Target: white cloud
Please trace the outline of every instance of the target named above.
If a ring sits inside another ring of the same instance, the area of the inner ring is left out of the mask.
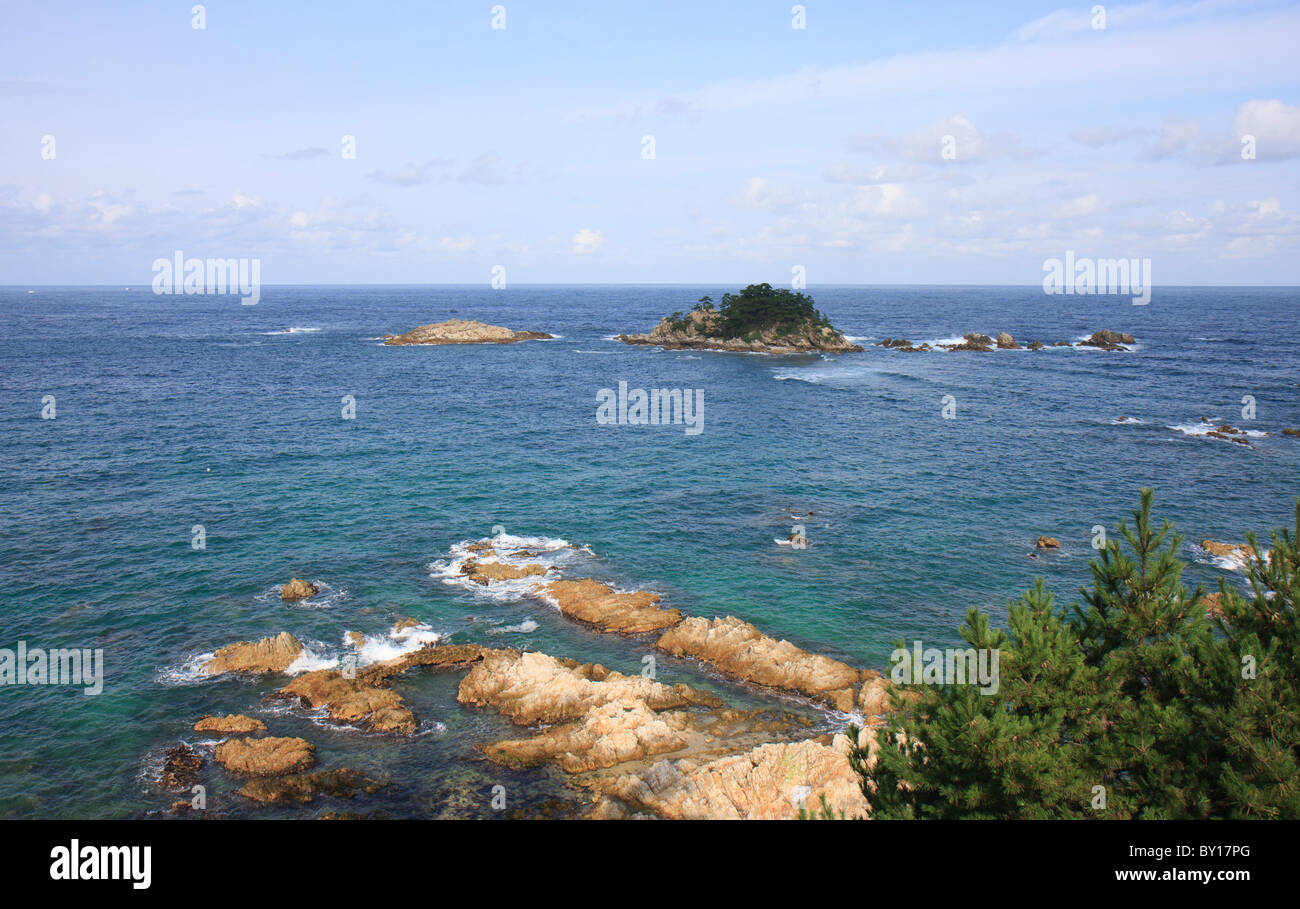
[[[604,246],[605,238],[601,232],[585,228],[576,232],[571,239],[572,245],[572,252],[576,254],[592,254]]]

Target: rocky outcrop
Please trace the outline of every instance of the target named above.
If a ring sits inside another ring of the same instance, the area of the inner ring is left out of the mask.
[[[382,733],[409,734],[416,730],[416,720],[398,693],[385,686],[387,679],[417,666],[465,665],[477,661],[488,651],[477,645],[425,646],[398,659],[375,664],[349,674],[333,669],[311,671],[297,677],[276,694],[283,698],[296,698],[311,709],[325,709],[332,721]]]
[[[1037,538],[1036,545],[1036,549],[1059,549],[1061,544],[1058,539],[1048,536],[1041,536]]]
[[[1079,342],[1080,346],[1096,347],[1107,350],[1129,350],[1126,346],[1135,343],[1134,337],[1130,334],[1103,329],[1094,333],[1086,340]]]
[[[244,735],[265,732],[268,727],[260,720],[243,715],[232,714],[222,717],[207,715],[200,718],[194,725],[194,731],[224,735],[239,734]]]
[[[293,577],[290,582],[282,586],[280,596],[283,601],[294,601],[314,596],[319,592],[319,588],[310,582]]]
[[[578,773],[611,767],[621,763],[684,749],[688,745],[687,733],[691,717],[684,711],[655,712],[641,698],[617,698],[591,707],[579,721],[550,727],[530,738],[503,741],[481,746],[483,753],[491,760],[515,767],[528,767],[554,761],[567,773]]]
[[[616,338],[626,344],[656,346],[666,349],[705,349],[776,354],[788,354],[812,352],[856,352],[864,350],[861,346],[852,343],[832,327],[811,321],[799,326],[770,328],[756,332],[745,338],[720,336],[722,316],[716,311],[697,310],[690,313],[677,323],[666,317],[647,334],[620,334]]]
[[[460,570],[462,575],[480,585],[487,586],[491,583],[506,580],[516,580],[528,577],[545,575],[549,569],[541,564],[533,563],[517,566],[494,560],[487,561],[471,558],[465,561]]]
[[[1203,540],[1200,545],[1206,551],[1217,558],[1223,559],[1235,564],[1244,565],[1255,558],[1253,550],[1249,545],[1221,543],[1210,540]]]
[[[188,745],[182,744],[167,751],[164,757],[164,765],[160,775],[160,784],[165,790],[188,790],[198,782],[198,772],[203,764],[202,758]]]
[[[591,579],[555,581],[540,588],[540,592],[553,601],[564,615],[596,626],[605,631],[631,634],[662,630],[678,623],[682,618],[680,611],[674,608],[663,608],[656,605],[660,599],[658,595],[645,591],[619,593],[606,585]]]
[[[1027,345],[1027,349],[1034,351],[1043,350],[1046,346],[1042,341],[1034,340]]]
[[[203,672],[210,675],[225,673],[260,673],[283,672],[296,660],[303,650],[301,642],[288,632],[282,632],[278,635],[252,643],[243,641],[224,646],[216,651],[213,658],[203,665]]]
[[[459,703],[482,707],[493,707],[519,725],[566,722],[583,718],[591,709],[616,701],[642,701],[650,709],[656,711],[693,705],[722,706],[716,698],[681,684],[671,686],[640,676],[626,676],[600,665],[559,659],[541,653],[510,650],[487,651],[461,682],[457,697]]]
[[[815,741],[763,745],[748,752],[703,763],[690,759],[660,761],[648,769],[601,782],[595,787],[601,795],[591,816],[607,818],[625,817],[634,812],[649,812],[667,819],[795,819],[802,807],[815,814],[823,801],[834,814],[852,818],[869,816],[870,807],[860,790],[859,778],[848,763],[849,738],[839,734],[828,745]]]
[[[956,344],[940,345],[945,349],[951,351],[965,351],[988,352],[993,349],[994,340],[987,335],[976,333],[968,333],[963,336],[963,342]]]
[[[662,635],[655,645],[660,649],[678,656],[688,656],[708,662],[727,674],[757,684],[802,694],[846,712],[853,709],[863,675],[857,669],[827,657],[808,653],[787,641],[777,641],[763,634],[753,625],[734,617],[712,619],[688,618]]]
[[[1000,332],[996,338],[996,345],[998,349],[1020,349],[1021,345],[1016,342],[1011,334],[1006,332]]]
[[[295,737],[232,738],[217,746],[214,756],[216,761],[231,772],[249,776],[264,777],[295,773],[309,769],[315,764],[315,746],[303,739]]]
[[[464,344],[483,344],[487,343],[506,344],[523,341],[552,339],[551,335],[541,332],[513,330],[505,327],[489,325],[478,321],[454,319],[442,322],[420,326],[403,334],[383,336],[383,344],[391,346]]]
[[[357,771],[346,768],[275,777],[261,777],[250,780],[238,791],[241,796],[255,802],[271,805],[298,805],[310,803],[318,794],[342,798],[350,798],[358,791],[373,793],[386,784],[370,780]]]
[[[1300,429],[1290,428],[1285,428],[1281,430],[1281,434],[1296,437],[1300,437]]]

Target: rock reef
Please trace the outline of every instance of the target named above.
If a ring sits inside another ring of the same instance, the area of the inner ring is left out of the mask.
[[[834,328],[811,321],[794,328],[770,328],[753,332],[745,337],[726,337],[721,335],[722,314],[713,310],[695,310],[676,323],[665,317],[649,333],[616,335],[618,341],[632,345],[655,346],[670,350],[681,349],[698,349],[775,354],[790,354],[816,352],[840,353],[862,351],[862,347],[850,342]]]
[[[466,344],[507,344],[531,340],[545,340],[553,338],[550,334],[532,331],[518,331],[473,320],[450,319],[443,322],[423,325],[399,335],[383,335],[383,343],[388,346]]]
[[[210,675],[225,673],[263,673],[283,672],[302,654],[303,646],[291,633],[282,632],[274,637],[268,637],[254,643],[243,641],[227,645],[217,650],[212,658],[203,664],[202,671]]]
[[[267,728],[263,721],[242,715],[231,715],[221,717],[207,715],[200,718],[193,727],[196,732],[205,732],[223,735],[238,734],[244,735],[265,732]]]
[[[686,619],[663,634],[655,644],[658,648],[674,655],[692,657],[710,663],[726,674],[760,685],[804,695],[846,712],[852,710],[858,698],[858,686],[865,679],[859,670],[827,657],[809,653],[784,640],[778,641],[766,636],[751,624],[730,616],[711,620],[695,617]]]
[[[233,773],[258,777],[278,776],[310,769],[315,763],[315,746],[303,739],[295,737],[232,738],[217,746],[214,757],[217,762]]]
[[[658,595],[645,591],[621,593],[608,586],[591,579],[555,581],[543,587],[539,591],[552,600],[564,615],[596,626],[605,631],[631,634],[662,630],[682,621],[682,614],[676,608],[663,608],[656,605],[660,599]]]

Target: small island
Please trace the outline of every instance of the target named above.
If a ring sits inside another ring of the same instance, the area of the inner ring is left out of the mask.
[[[530,340],[550,340],[553,336],[544,332],[516,331],[505,327],[489,325],[478,321],[455,319],[450,319],[443,322],[420,326],[400,335],[383,335],[383,344],[390,346],[499,343],[506,344]]]
[[[666,317],[648,334],[621,334],[616,338],[626,344],[656,346],[666,349],[699,349],[776,354],[819,352],[856,352],[864,349],[850,342],[814,307],[812,297],[763,283],[749,285],[737,294],[725,293],[716,309],[710,296],[702,296],[690,313],[676,312]]]

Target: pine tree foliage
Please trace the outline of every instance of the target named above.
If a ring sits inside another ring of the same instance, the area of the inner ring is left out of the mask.
[[[989,695],[974,685],[909,686],[907,701],[895,687],[891,722],[873,731],[875,748],[855,747],[849,757],[876,818],[1300,818],[1300,632],[1294,607],[1300,588],[1300,501],[1296,513],[1296,533],[1276,531],[1267,554],[1250,538],[1256,557],[1247,566],[1251,596],[1221,584],[1222,618],[1212,622],[1206,615],[1204,591],[1182,586],[1181,538],[1166,521],[1157,527],[1151,516],[1153,492],[1144,489],[1131,526],[1125,522],[1092,564],[1093,583],[1072,608],[1058,608],[1041,580],[1008,608],[1007,631],[994,629],[987,614],[971,608],[959,633],[973,648],[999,648],[999,686]]]

